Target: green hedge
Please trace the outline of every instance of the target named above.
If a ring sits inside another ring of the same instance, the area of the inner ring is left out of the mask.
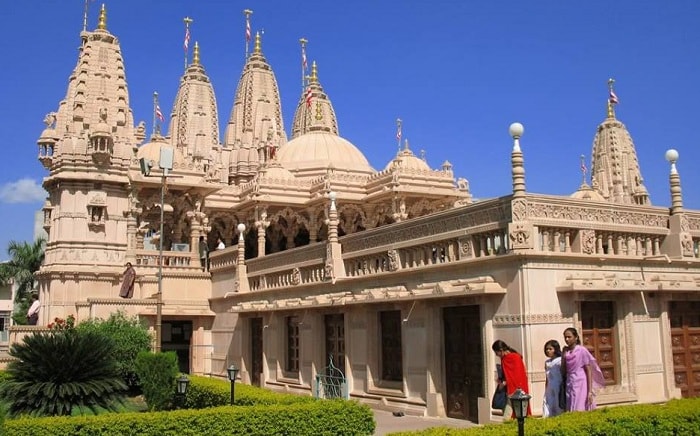
[[[5,421],[5,430],[14,436],[52,436],[56,435],[87,436],[109,436],[113,435],[144,436],[257,435],[291,435],[308,436],[373,435],[375,428],[373,414],[369,407],[352,401],[338,400],[315,400],[290,405],[217,407],[200,410],[186,410],[146,413],[113,413],[95,416],[36,418],[22,418]]]
[[[203,409],[201,408],[229,405],[230,401],[230,382],[224,380],[198,376],[189,376],[190,382],[185,400],[184,408],[193,409]],[[237,406],[287,404],[306,403],[315,401],[314,397],[289,394],[278,393],[246,384],[236,383],[235,390],[235,403]]]
[[[690,399],[674,400],[662,405],[636,405],[601,408],[591,412],[566,413],[555,418],[542,419],[528,418],[525,422],[525,434],[533,436],[652,436],[681,435],[685,436],[700,435],[700,397]],[[459,429],[440,427],[421,431],[391,433],[391,436],[434,436],[441,435],[464,436],[496,436],[517,434],[517,421],[510,421],[505,423],[465,429]]]

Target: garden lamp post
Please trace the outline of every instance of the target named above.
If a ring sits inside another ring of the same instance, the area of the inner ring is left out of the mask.
[[[186,395],[188,388],[190,382],[186,375],[182,375],[177,379],[176,390],[177,394],[184,397]]]
[[[518,422],[518,436],[524,436],[524,421],[527,415],[528,407],[531,396],[525,393],[522,389],[518,388],[509,398],[516,418]]]
[[[231,385],[231,397],[230,404],[234,406],[235,400],[235,381],[237,377],[239,370],[240,369],[235,366],[235,364],[231,364],[231,366],[227,369],[228,377],[230,381]]]

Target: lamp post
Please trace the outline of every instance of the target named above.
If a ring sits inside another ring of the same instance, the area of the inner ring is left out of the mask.
[[[234,406],[235,400],[235,381],[237,377],[239,370],[240,369],[235,366],[235,364],[231,364],[231,366],[227,369],[228,377],[230,381],[231,385],[231,397],[230,404]]]
[[[186,395],[189,383],[189,379],[183,374],[176,381],[176,392],[177,396],[182,404],[184,404],[184,399]]]
[[[524,421],[527,414],[529,402],[531,396],[525,393],[522,389],[518,388],[509,398],[516,418],[518,422],[518,436],[524,436]]]
[[[159,353],[161,350],[162,334],[162,306],[163,302],[162,295],[162,283],[163,261],[164,211],[164,188],[166,181],[167,173],[165,169],[161,178],[160,191],[160,216],[159,239],[158,273],[158,278],[157,282],[158,286],[156,308],[156,323],[155,327],[156,333],[155,353]]]

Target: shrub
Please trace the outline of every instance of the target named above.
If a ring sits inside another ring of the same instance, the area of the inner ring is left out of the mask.
[[[116,370],[112,356],[114,344],[108,337],[91,332],[79,332],[73,329],[36,333],[24,338],[24,342],[13,344],[9,354],[18,359],[9,364],[7,372],[10,378],[0,385],[0,398],[8,403],[10,415],[26,414],[35,415],[70,415],[74,408],[88,408],[94,412],[99,408],[114,410],[123,402],[125,386]]]
[[[148,413],[105,414],[96,416],[7,420],[7,431],[14,436],[49,436],[60,435],[83,436],[116,436],[205,435],[209,436],[228,435],[264,436],[273,435],[316,436],[354,436],[373,435],[375,428],[373,414],[368,406],[345,400],[318,400],[285,406],[276,405],[262,406],[225,406],[200,410],[183,410]]]
[[[171,407],[172,402],[175,392],[176,380],[178,373],[178,360],[175,352],[170,352],[154,353],[141,351],[136,358],[136,371],[149,411],[157,411],[166,410]]]
[[[105,335],[111,337],[115,344],[113,356],[118,371],[129,388],[135,388],[138,384],[138,379],[136,376],[135,363],[138,353],[142,351],[149,351],[151,344],[151,337],[146,327],[139,321],[137,317],[127,317],[124,312],[119,312],[111,314],[107,320],[97,319],[88,320],[79,324],[76,329],[83,331],[94,331]]]
[[[230,404],[230,382],[225,380],[199,376],[189,376],[190,382],[186,396],[184,408],[199,409],[203,408],[221,406]],[[275,392],[265,389],[236,382],[235,391],[235,406],[262,405],[270,405],[279,404],[284,405],[317,401],[315,397]]]

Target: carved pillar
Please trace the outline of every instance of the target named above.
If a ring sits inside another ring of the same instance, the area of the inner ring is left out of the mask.
[[[309,212],[310,219],[309,220],[309,242],[312,243],[317,242],[318,238],[317,217],[316,215],[312,210],[310,214]]]
[[[257,233],[257,257],[261,257],[265,256],[266,234],[266,230],[270,224],[270,222],[267,218],[267,211],[264,207],[260,212],[256,209],[257,220],[256,218],[255,225]]]
[[[512,174],[513,196],[515,198],[524,196],[526,191],[525,180],[525,175],[523,154],[521,150],[519,140],[524,131],[522,124],[518,123],[512,123],[509,128],[509,132],[513,139],[514,143],[511,155]]]
[[[330,204],[328,226],[328,237],[326,258],[325,267],[325,277],[335,283],[336,279],[345,277],[344,263],[342,257],[342,249],[338,239],[338,225],[339,223],[336,205],[336,196],[335,192],[329,192]]]
[[[137,238],[137,231],[136,210],[132,209],[124,213],[127,223],[127,248],[125,257],[125,261],[135,264],[136,258],[135,251],[137,247],[138,243]]]
[[[666,152],[666,158],[671,164],[671,169],[669,177],[672,204],[670,209],[669,226],[670,234],[665,238],[661,248],[663,253],[667,254],[672,257],[695,257],[694,246],[693,240],[689,232],[689,225],[683,209],[683,204],[680,177],[677,170],[676,165],[679,155],[676,150],[671,149]]]
[[[250,291],[247,273],[247,266],[245,263],[245,246],[244,233],[246,228],[245,224],[241,223],[237,226],[238,235],[238,246],[237,244],[238,253],[236,271],[237,271],[236,278],[236,292],[248,292]]]

